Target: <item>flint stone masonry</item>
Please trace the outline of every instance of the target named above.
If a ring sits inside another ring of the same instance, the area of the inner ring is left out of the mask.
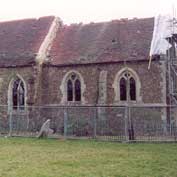
[[[106,104],[107,98],[107,71],[101,71],[99,77],[99,91],[98,95],[99,93],[98,103],[101,104]]]
[[[105,70],[101,71],[100,70],[99,79],[99,83],[97,84],[99,84],[98,88],[99,86],[98,91],[98,104],[101,104],[99,105],[104,104],[102,105],[106,104],[107,100],[107,71],[103,71]],[[104,108],[98,108],[98,119],[101,120],[105,121],[106,119],[106,109]]]
[[[100,64],[86,65],[70,66],[52,67],[48,66],[44,66],[43,71],[42,79],[44,84],[40,94],[44,95],[42,98],[42,103],[50,105],[51,104],[59,104],[63,96],[60,88],[62,84],[62,81],[64,77],[69,71],[74,70],[78,71],[82,75],[85,85],[85,90],[83,94],[86,101],[82,104],[94,105],[97,103],[98,93],[99,86],[98,86],[100,74],[100,71],[104,70],[107,71],[107,83],[106,87],[107,93],[107,104],[115,104],[119,105],[120,103],[114,103],[115,97],[115,91],[113,87],[114,80],[116,75],[121,69],[125,67],[123,63],[111,63],[109,64]],[[136,103],[141,105],[144,104],[165,104],[162,92],[164,89],[161,83],[164,79],[164,75],[161,75],[161,66],[159,61],[152,62],[151,71],[149,71],[147,67],[149,62],[144,62],[138,61],[140,62],[135,62],[127,63],[127,67],[128,67],[135,71],[139,77],[141,85],[140,91],[141,101]]]

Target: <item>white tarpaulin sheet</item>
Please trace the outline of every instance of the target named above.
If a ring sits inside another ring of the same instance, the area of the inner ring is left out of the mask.
[[[171,47],[170,43],[165,39],[167,38],[173,36],[171,35],[177,33],[177,23],[175,26],[174,21],[174,20],[170,15],[162,16],[160,15],[155,18],[154,26],[153,37],[151,42],[150,55],[150,56],[158,54],[166,54],[166,51]]]

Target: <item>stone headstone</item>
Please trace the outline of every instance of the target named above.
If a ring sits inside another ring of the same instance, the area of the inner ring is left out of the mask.
[[[53,133],[53,131],[50,127],[50,119],[49,119],[45,122],[44,122],[37,137],[40,138],[44,138],[49,137],[47,136]]]

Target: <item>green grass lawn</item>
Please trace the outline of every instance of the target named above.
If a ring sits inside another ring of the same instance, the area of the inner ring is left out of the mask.
[[[19,138],[0,138],[0,176],[3,177],[72,177],[177,177],[177,144],[125,144],[105,142],[101,142],[82,140],[69,141],[49,139],[44,140]]]

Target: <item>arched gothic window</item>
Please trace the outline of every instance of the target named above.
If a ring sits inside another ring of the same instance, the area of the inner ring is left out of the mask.
[[[123,101],[136,101],[136,82],[131,72],[130,71],[126,71],[124,72],[123,72],[120,78],[119,82],[119,86],[120,100]]]
[[[13,109],[18,110],[16,109],[20,109],[23,110],[25,105],[25,90],[23,81],[21,79],[17,78],[13,83],[12,88],[12,105]]]
[[[76,70],[72,70],[68,72],[64,75],[64,76],[61,83],[60,88],[62,94],[61,103],[62,104],[66,104],[72,102],[76,102],[80,104],[84,104],[85,102],[85,98],[84,94],[86,87],[84,80],[81,74]]]
[[[79,77],[78,78],[77,74],[73,73],[71,73],[68,78],[67,81],[67,101],[71,101],[72,102],[77,101],[81,101],[81,83]]]

